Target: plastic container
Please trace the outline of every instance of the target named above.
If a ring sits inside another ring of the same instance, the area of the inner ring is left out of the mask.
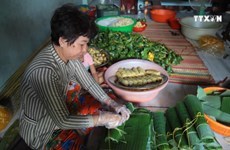
[[[178,19],[176,18],[170,18],[169,20],[168,18],[168,23],[171,28],[174,29],[178,29],[178,31],[181,27],[181,26]]]
[[[151,19],[157,22],[163,23],[167,23],[168,19],[173,18],[175,18],[176,14],[176,12],[172,10],[166,9],[154,9],[150,11]]]
[[[94,6],[90,6],[89,9],[88,15],[91,17],[95,17],[96,15],[96,7]]]
[[[120,15],[120,10],[116,5],[110,4],[98,4],[97,6],[96,4],[97,14],[97,18],[108,16],[116,16]]]
[[[212,118],[205,114],[205,118],[207,121],[207,122],[212,130],[224,136],[230,136],[230,127],[226,125],[220,123],[212,119]],[[204,88],[204,91],[208,94],[213,92],[214,91],[218,91],[225,90],[225,88],[219,87],[206,87],[208,88]]]
[[[94,6],[82,5],[78,5],[78,7],[79,11],[80,11],[89,15],[89,17],[90,17],[94,18],[96,14],[96,7]]]
[[[186,37],[190,39],[197,40],[202,36],[205,35],[211,35],[215,36],[217,31],[222,28],[222,25],[220,23],[216,22],[205,22],[195,21],[194,17],[186,17],[181,19],[180,18],[181,30],[182,34]]]
[[[143,27],[134,27],[133,30],[135,32],[141,32],[145,30],[147,26],[147,25]]]
[[[147,26],[148,25],[144,22],[140,22],[143,23],[141,24],[145,26],[141,27],[135,27],[134,25],[133,30],[135,32],[141,32],[145,30]]]
[[[133,28],[134,24],[135,26],[136,20],[130,17],[123,16],[124,18],[128,18],[132,19],[133,23],[129,25],[126,26],[112,27],[105,24],[106,25],[102,25],[98,24],[98,22],[106,19],[113,19],[117,17],[121,17],[119,16],[108,16],[104,17],[101,17],[95,20],[95,22],[100,31],[104,31],[108,30],[113,31],[128,32],[132,32]]]

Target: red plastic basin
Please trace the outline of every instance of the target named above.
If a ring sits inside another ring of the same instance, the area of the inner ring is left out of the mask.
[[[166,9],[155,9],[150,11],[151,17],[151,19],[157,22],[165,23],[169,20],[167,19],[174,18],[175,18],[176,14],[176,12],[172,10]]]

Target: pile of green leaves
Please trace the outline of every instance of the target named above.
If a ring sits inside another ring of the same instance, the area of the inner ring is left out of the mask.
[[[197,94],[197,96],[201,102],[205,113],[213,118],[214,118],[219,122],[221,123],[229,126],[230,124],[230,90],[226,89],[226,90],[215,91],[212,93],[205,93],[205,91],[200,87],[198,87]]]
[[[102,31],[104,32],[99,32],[95,38],[91,40],[90,46],[92,46],[100,48],[108,51],[110,55],[110,63],[113,63],[120,60],[131,58],[143,59],[153,61],[161,66],[169,72],[169,73],[172,72],[172,65],[176,65],[180,63],[183,59],[182,58],[179,54],[177,54],[172,50],[168,48],[163,44],[156,42],[151,41],[142,35],[134,33],[115,32],[109,31]],[[149,59],[149,53],[151,53],[154,55],[154,59]]]
[[[108,134],[104,141],[100,144],[100,150],[109,150],[107,149],[116,150],[166,150],[170,149],[174,150],[179,149],[189,149],[193,150],[214,149],[218,150],[222,149],[221,145],[217,141],[212,130],[211,130],[204,117],[204,111],[202,107],[201,101],[194,95],[187,95],[182,102],[177,103],[175,107],[171,107],[166,110],[166,112],[152,112],[144,108],[134,108],[130,117],[124,124],[120,126],[115,129],[108,130]]]
[[[152,119],[151,114],[148,110],[140,108],[136,109],[135,109],[131,115],[129,120],[127,121],[121,126],[115,129],[108,130],[108,137],[105,138],[105,141],[102,141],[102,142],[99,149],[102,150],[152,150],[153,148],[153,134],[154,134],[152,129],[153,123]]]

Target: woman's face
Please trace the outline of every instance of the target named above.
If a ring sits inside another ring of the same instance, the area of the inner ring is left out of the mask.
[[[61,47],[62,47],[61,55],[62,59],[66,62],[69,60],[73,60],[78,59],[82,61],[83,61],[84,55],[87,51],[88,48],[87,43],[89,42],[89,38],[88,37],[80,36],[78,36],[80,37],[76,39],[75,42],[71,45],[68,44],[65,39],[61,38],[60,38],[59,42]]]

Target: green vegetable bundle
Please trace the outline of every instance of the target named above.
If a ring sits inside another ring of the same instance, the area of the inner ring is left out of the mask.
[[[156,146],[154,146],[158,149],[169,149],[169,145],[167,141],[166,132],[166,119],[164,115],[164,112],[156,112],[152,113],[153,118],[153,122],[155,134],[156,142]]]
[[[192,120],[191,120],[186,108],[183,102],[181,102],[176,105],[176,110],[179,118],[181,122],[184,126],[185,127],[184,131],[186,131],[187,138],[189,146],[193,148],[195,145],[199,144],[200,140],[194,127]]]
[[[191,117],[192,118],[197,119],[195,123],[195,126],[200,139],[205,143],[210,143],[214,141],[214,135],[206,121],[204,117],[204,114],[201,103],[197,97],[193,95],[187,95],[184,100],[184,102],[189,113]]]
[[[156,150],[165,150],[172,149],[170,150],[185,149],[201,150],[208,149],[222,149],[221,145],[217,142],[212,131],[206,121],[204,117],[204,112],[200,100],[196,96],[192,95],[187,95],[183,102],[179,102],[175,107],[168,108],[165,113],[161,112],[151,112],[148,110],[143,108],[139,108],[135,109],[132,105],[127,105],[128,109],[134,110],[130,117],[130,119],[121,126],[116,129],[109,130],[105,141],[100,147],[101,150],[109,149],[112,150]]]
[[[167,119],[169,122],[170,127],[173,129],[173,137],[177,143],[177,147],[181,148],[182,149],[187,149],[188,147],[187,140],[185,136],[185,134],[183,134],[183,128],[177,115],[175,108],[174,107],[172,108],[168,108],[166,111],[165,115]]]
[[[92,46],[100,48],[108,51],[110,55],[111,64],[112,63],[113,63],[120,60],[131,58],[143,59],[147,60],[152,61],[160,65],[164,68],[169,72],[172,72],[172,65],[175,65],[180,63],[182,59],[182,57],[174,52],[174,51],[168,48],[164,45],[160,43],[151,41],[142,35],[133,33],[115,32],[109,31],[105,31],[103,32],[99,32],[95,38],[91,40],[90,46]]]
[[[167,140],[169,144],[170,149],[172,150],[177,149],[177,144],[174,138],[173,137],[173,133],[172,135],[173,132],[171,128],[168,120],[167,119],[166,117],[166,128],[167,136]]]
[[[200,101],[196,96],[192,95],[187,95],[184,100],[184,102],[189,113],[192,118],[197,119],[195,123],[195,126],[200,139],[202,142],[206,150],[207,149],[222,149],[222,148],[217,141],[216,141],[213,133],[206,121],[204,117],[204,111],[202,107],[202,105]]]

